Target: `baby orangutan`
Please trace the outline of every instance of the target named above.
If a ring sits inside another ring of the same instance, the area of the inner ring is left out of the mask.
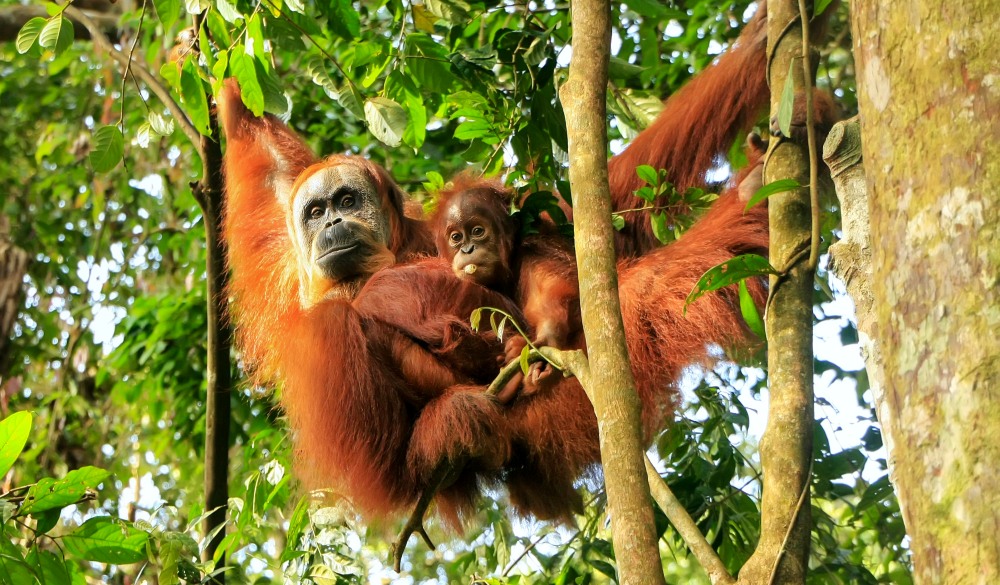
[[[462,175],[455,179],[451,188],[442,192],[433,224],[437,248],[440,256],[449,261],[456,277],[507,295],[520,307],[533,334],[533,345],[563,349],[584,347],[579,306],[579,293],[574,255],[570,243],[558,235],[532,235],[522,238],[516,220],[508,213],[513,194],[498,183]],[[552,384],[553,369],[543,362],[532,364],[524,383],[522,394],[529,394]],[[518,358],[526,341],[516,334],[506,341],[506,357],[508,361]],[[507,385],[510,393],[516,391],[518,386]],[[502,403],[513,397],[503,396]]]

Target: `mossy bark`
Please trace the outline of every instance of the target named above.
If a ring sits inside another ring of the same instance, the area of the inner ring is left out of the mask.
[[[852,13],[864,161],[870,199],[873,281],[878,341],[884,361],[885,397],[883,433],[889,440],[893,477],[911,542],[917,583],[1000,583],[1000,464],[1000,287],[1000,82],[995,39],[1000,26],[1000,3],[990,0],[945,3],[917,0],[903,4],[886,0],[860,0],[854,3]]]
[[[576,0],[572,3],[573,53],[568,80],[561,89],[560,96],[566,114],[570,164],[569,175],[574,207],[574,229],[579,271],[582,319],[588,347],[590,366],[585,381],[593,401],[599,424],[600,441],[619,583],[641,585],[664,583],[653,513],[647,482],[640,425],[640,406],[629,364],[619,300],[608,177],[605,97],[610,46],[610,7],[607,0]]]

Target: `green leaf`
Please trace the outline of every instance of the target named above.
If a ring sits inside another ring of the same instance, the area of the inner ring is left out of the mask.
[[[779,129],[783,136],[787,137],[791,137],[791,123],[793,114],[795,94],[794,79],[793,75],[795,59],[789,65],[789,70],[785,80],[778,108],[777,116]]]
[[[211,8],[211,0],[184,0],[184,5],[188,14],[194,15],[203,13]]]
[[[650,216],[651,227],[654,235],[661,243],[666,244],[674,239],[674,235],[667,223],[667,217],[666,213],[660,212],[653,212]]]
[[[215,4],[218,14],[227,22],[231,24],[244,17],[243,15],[238,9],[235,3],[228,0],[216,0]]]
[[[855,518],[862,513],[873,506],[883,501],[893,493],[893,488],[889,480],[888,474],[883,476],[868,486],[855,507]]]
[[[649,185],[654,186],[659,183],[657,170],[649,165],[639,165],[636,169],[636,174]]]
[[[629,79],[638,76],[644,72],[646,68],[629,63],[622,58],[612,56],[609,62],[609,78],[614,79]]]
[[[264,111],[265,102],[263,92],[257,76],[257,69],[254,63],[254,58],[246,54],[244,47],[238,46],[230,53],[229,62],[230,71],[239,83],[243,102],[255,116],[261,116]]]
[[[153,4],[155,8],[157,16],[162,24],[164,31],[169,31],[179,18],[181,11],[181,5],[180,0],[153,0]]]
[[[90,490],[94,489],[111,475],[109,471],[91,466],[87,466],[68,473],[64,478],[57,480],[50,478],[44,478],[30,488],[20,509],[21,514],[35,514],[49,510],[62,508],[78,501]]]
[[[620,231],[625,228],[626,223],[625,219],[621,214],[613,213],[612,216],[612,222],[613,226],[616,231]]]
[[[424,5],[429,12],[450,24],[460,24],[469,19],[470,5],[463,1],[459,0],[425,0]]]
[[[519,357],[519,362],[520,368],[523,374],[526,375],[528,374],[530,366],[529,358],[531,349],[529,345],[525,345],[522,349],[521,353]]]
[[[479,331],[483,308],[477,308],[471,313],[470,318],[470,324],[471,328],[475,331]]]
[[[186,107],[186,112],[194,125],[202,135],[207,136],[211,135],[209,107],[205,87],[196,69],[197,66],[193,60],[187,60],[182,68],[180,82],[182,98]]]
[[[51,551],[43,550],[39,550],[36,546],[31,548],[25,560],[27,564],[32,565],[35,569],[35,574],[39,577],[38,582],[42,585],[51,585],[68,584],[72,582],[66,561]]]
[[[816,0],[814,4],[814,8],[813,15],[814,18],[822,14],[832,2],[832,0]]]
[[[49,19],[41,31],[38,38],[39,45],[45,48],[55,48],[58,42],[64,20],[61,14]]]
[[[63,537],[63,543],[67,551],[83,560],[113,564],[128,564],[147,560],[146,547],[149,535],[132,527],[128,523],[116,520],[108,516],[98,516],[90,519],[73,532]]]
[[[794,179],[782,179],[767,184],[763,186],[751,197],[746,205],[745,209],[748,210],[763,200],[771,196],[776,194],[794,190],[803,187]]]
[[[55,508],[47,511],[32,515],[36,521],[36,525],[35,529],[37,533],[47,533],[55,527],[60,517],[61,512],[61,508]]]
[[[741,312],[745,321],[753,333],[762,339],[766,339],[765,327],[756,305],[747,287],[745,279],[739,281],[739,296]]]
[[[337,94],[337,99],[338,103],[359,119],[365,119],[364,97],[354,84],[348,84]]]
[[[20,411],[11,414],[0,422],[0,477],[5,476],[23,450],[29,436],[32,424],[32,414],[27,411]]]
[[[157,134],[163,136],[167,136],[173,133],[174,129],[174,123],[172,118],[165,117],[162,113],[153,111],[148,115],[148,121],[152,130]]]
[[[17,51],[21,54],[27,53],[35,43],[44,27],[46,26],[47,20],[41,17],[34,17],[25,23],[19,32],[16,39],[16,45]]]
[[[360,18],[357,12],[354,8],[351,0],[321,0],[319,4],[319,8],[327,17],[327,25],[330,30],[339,36],[347,40],[352,40],[360,35]]]
[[[366,101],[364,108],[366,121],[370,130],[375,137],[388,146],[395,147],[400,144],[407,125],[407,116],[405,110],[396,102],[387,98],[375,97]]]
[[[685,308],[704,294],[736,283],[745,278],[779,273],[768,263],[767,258],[754,254],[747,254],[733,258],[706,271],[688,297],[685,304]]]
[[[35,577],[30,567],[24,560],[22,553],[22,549],[14,544],[9,538],[4,537],[0,539],[0,583],[9,584],[29,584],[36,583]]]
[[[122,159],[124,151],[124,138],[118,126],[103,126],[94,133],[89,159],[95,171],[101,173],[105,173],[113,170]]]

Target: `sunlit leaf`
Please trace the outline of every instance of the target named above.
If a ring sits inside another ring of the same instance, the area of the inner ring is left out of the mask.
[[[407,117],[405,110],[396,102],[387,98],[375,97],[366,101],[364,107],[365,119],[372,134],[382,142],[391,147],[395,147],[401,144],[403,135],[406,129]]]
[[[11,414],[0,422],[0,477],[5,476],[21,453],[27,441],[32,425],[32,416],[30,412],[20,411]]]
[[[40,34],[47,23],[47,19],[40,17],[34,17],[26,22],[19,32],[16,39],[16,47],[18,52],[22,54],[27,53],[32,47],[38,39]]]
[[[54,509],[58,509],[77,502],[90,490],[93,490],[111,475],[109,471],[91,466],[87,466],[70,472],[62,479],[43,478],[30,488],[20,509],[21,514],[34,514]]]
[[[132,527],[127,523],[115,520],[107,516],[92,517],[73,532],[64,536],[62,542],[68,552],[84,560],[112,564],[128,564],[142,561],[147,558],[146,545],[149,535]]]
[[[165,30],[170,30],[179,17],[181,10],[181,4],[180,0],[153,0],[153,4],[155,8],[156,14],[162,24]]]

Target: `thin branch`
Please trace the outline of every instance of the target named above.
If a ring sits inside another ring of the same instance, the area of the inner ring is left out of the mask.
[[[798,0],[802,33],[802,61],[805,97],[807,141],[809,160],[809,184],[811,211],[811,242],[809,259],[808,263],[810,270],[814,271],[818,268],[820,241],[820,210],[818,184],[818,157],[814,124],[813,99],[813,77],[810,59],[810,21],[805,0]]]
[[[168,109],[176,120],[181,129],[197,150],[200,157],[204,158],[204,153],[201,147],[201,136],[182,109],[173,98],[167,88],[151,73],[146,68],[135,65],[132,69],[133,75],[137,75],[161,101]],[[97,24],[84,12],[72,6],[67,6],[65,12],[85,26],[91,34],[93,42],[102,48],[118,63],[127,67],[130,61],[129,57],[114,47],[112,43]]]
[[[659,474],[646,454],[645,464],[651,495],[708,575],[714,585],[722,584],[727,585],[736,583],[734,579],[682,504]]]

